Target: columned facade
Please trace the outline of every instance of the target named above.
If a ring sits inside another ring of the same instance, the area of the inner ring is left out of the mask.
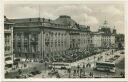
[[[101,25],[97,32],[93,32],[93,43],[95,48],[99,48],[106,49],[115,48],[115,42],[116,30],[111,27],[106,20],[105,20],[103,24],[104,25]]]
[[[99,32],[91,32],[90,30],[90,26],[80,25],[74,21],[71,17],[64,15],[61,16],[55,20],[48,19],[42,18],[37,18],[19,19],[10,19],[15,23],[14,28],[14,49],[15,57],[24,58],[29,60],[33,60],[37,61],[38,60],[55,61],[59,61],[70,60],[70,58],[74,58],[79,55],[83,53],[91,51],[94,48],[109,48],[113,45],[115,44],[115,36],[116,32],[115,29],[111,32],[110,33],[110,29],[107,23],[106,22],[102,25],[98,31]]]
[[[5,50],[4,48],[5,60],[5,69],[7,67],[8,68],[12,67],[13,62],[14,58],[13,49],[13,23],[8,20],[8,18],[4,17],[4,40],[5,44],[4,42]]]

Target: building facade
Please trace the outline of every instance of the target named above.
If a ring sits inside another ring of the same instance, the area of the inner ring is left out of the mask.
[[[80,25],[75,22],[71,17],[64,15],[55,20],[40,18],[21,19],[11,19],[11,21],[15,22],[14,29],[14,52],[16,57],[22,57],[28,59],[32,59],[34,58],[36,62],[36,59],[53,60],[51,61],[57,60],[61,60],[61,61],[65,58],[61,58],[64,56],[68,56],[68,55],[73,53],[74,52],[86,49],[90,47],[90,44],[92,44],[92,40],[89,38],[91,37],[90,32],[90,27],[88,26]]]
[[[93,35],[93,43],[95,48],[100,48],[104,49],[109,48],[115,48],[115,39],[116,33],[116,29],[111,27],[106,20],[105,20],[103,24],[103,25],[100,26],[98,30],[98,32],[94,32]]]
[[[5,67],[9,68],[12,67],[13,61],[13,23],[9,21],[5,16],[4,18],[4,40],[5,44],[4,42],[5,50],[4,48],[5,60]]]
[[[92,39],[94,46],[94,48],[101,48],[102,46],[102,34],[98,32],[93,32],[92,36],[93,38],[92,37],[93,41]]]
[[[115,48],[115,40],[116,30],[111,28],[111,26],[107,23],[106,19],[103,24],[104,25],[101,25],[97,32],[91,32],[90,30],[90,26],[81,25],[76,22],[69,16],[65,15],[61,15],[61,16],[54,20],[42,18],[34,18],[16,19],[11,19],[9,20],[15,23],[14,26],[13,31],[14,29],[13,36],[14,44],[13,42],[14,53],[16,58],[23,58],[27,60],[32,60],[36,61],[38,60],[55,61],[62,61],[69,60],[72,58],[74,58],[80,55],[78,52],[86,54],[86,52],[91,51],[92,51],[93,48],[98,49],[102,49]]]

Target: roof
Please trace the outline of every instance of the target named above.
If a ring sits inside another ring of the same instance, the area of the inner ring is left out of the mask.
[[[113,34],[110,28],[102,28],[98,30],[98,32],[102,32],[102,35],[112,35]]]
[[[28,26],[32,27],[30,26],[42,26],[42,24],[46,27],[58,28],[65,29],[75,30],[84,31],[90,31],[90,26],[80,25],[76,23],[72,18],[71,20],[71,17],[66,15],[62,15],[58,17],[58,18],[54,20],[42,18],[29,18],[15,19],[9,19],[13,22],[15,22],[15,27],[24,26],[28,27]]]
[[[73,19],[72,20],[70,16],[65,15],[61,15],[60,17],[53,21],[56,22],[54,23],[65,25],[71,25],[71,26],[76,24],[76,23]]]
[[[10,24],[10,25],[14,24],[11,20],[10,22],[10,18],[9,20],[5,15],[4,17],[4,24]]]
[[[70,26],[69,30],[70,29],[74,29],[84,31],[90,31],[90,26],[80,25],[69,16],[65,15],[60,15],[62,16],[58,16],[60,17],[55,20],[54,19],[54,23],[66,26]]]
[[[44,18],[24,18],[20,19],[9,19],[12,21],[16,23],[20,23],[33,22],[41,22],[54,23],[53,20]]]

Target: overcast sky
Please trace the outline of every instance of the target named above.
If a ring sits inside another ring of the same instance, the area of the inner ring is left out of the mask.
[[[112,27],[115,26],[115,29],[116,27],[118,33],[124,33],[124,10],[123,5],[115,4],[116,5],[100,4],[40,4],[40,9],[39,8],[39,5],[35,4],[6,4],[5,7],[5,14],[7,17],[12,19],[17,18],[28,18],[39,17],[39,10],[40,10],[40,16],[40,17],[49,18],[54,20],[55,19],[61,15],[68,15],[78,23],[84,25],[90,25],[92,31],[96,31],[99,27],[104,21],[106,18],[108,21],[108,22]]]

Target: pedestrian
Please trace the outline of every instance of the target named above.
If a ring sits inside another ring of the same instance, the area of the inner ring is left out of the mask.
[[[91,71],[89,75],[92,77],[93,77],[93,73]]]
[[[123,79],[125,77],[122,71],[120,74]]]
[[[76,70],[74,70],[74,74],[76,74]]]
[[[21,69],[18,70],[20,76],[21,72],[22,73]]]
[[[91,72],[90,71],[89,76],[91,76]]]
[[[56,76],[58,77],[56,78],[61,78],[58,72]]]
[[[44,78],[44,75],[42,75],[42,78]]]

